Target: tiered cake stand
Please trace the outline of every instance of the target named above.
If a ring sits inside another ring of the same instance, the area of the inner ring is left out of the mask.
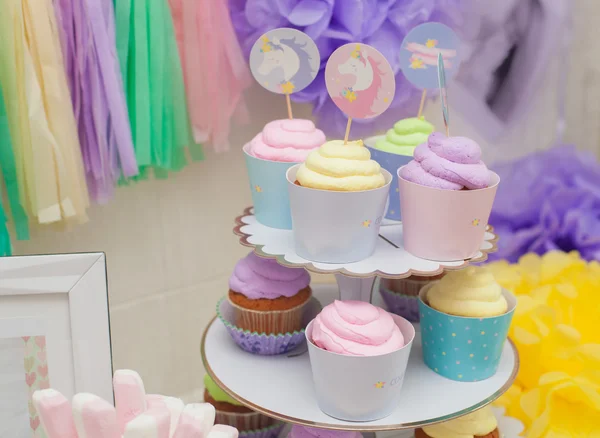
[[[510,340],[505,344],[498,371],[492,378],[478,382],[459,382],[446,379],[433,372],[423,363],[419,330],[413,346],[402,390],[403,398],[391,416],[371,422],[350,422],[329,417],[319,409],[314,391],[308,354],[305,345],[283,356],[262,356],[250,354],[240,349],[230,338],[223,324],[215,318],[205,330],[201,344],[202,359],[207,371],[219,386],[234,398],[251,409],[285,422],[338,430],[354,430],[368,432],[409,429],[444,421],[466,414],[494,401],[510,387],[518,373],[519,361],[517,351]],[[446,270],[465,268],[469,263],[485,261],[488,253],[495,251],[497,238],[489,226],[479,253],[470,260],[440,263],[417,258],[406,252],[402,245],[402,223],[383,223],[377,248],[371,257],[361,262],[337,265],[312,262],[301,258],[295,253],[292,231],[269,228],[258,223],[250,207],[236,221],[234,231],[240,238],[242,245],[253,247],[255,252],[262,257],[274,258],[281,264],[288,266],[301,266],[312,272],[335,274],[339,289],[334,286],[313,287],[315,296],[324,306],[337,298],[344,300],[355,299],[379,303],[379,293],[373,294],[376,277],[400,279],[411,275],[434,276]]]

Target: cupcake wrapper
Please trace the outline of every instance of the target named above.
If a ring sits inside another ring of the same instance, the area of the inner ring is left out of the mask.
[[[236,326],[253,332],[272,334],[292,332],[302,329],[303,316],[306,306],[310,300],[310,298],[303,303],[288,310],[266,311],[258,311],[244,308],[237,305],[230,300],[229,302],[234,311],[234,321]]]
[[[223,298],[219,303],[217,309],[218,316],[224,324],[235,343],[241,348],[249,353],[261,355],[273,355],[286,354],[305,342],[304,328],[298,331],[274,334],[259,333],[241,329],[233,324],[235,312],[233,307],[227,299]],[[303,322],[302,326],[305,327],[319,312],[321,308],[319,303],[315,298],[311,298],[304,309]]]
[[[420,290],[429,283],[440,279],[444,275],[439,275],[434,277],[425,277],[413,276],[402,279],[382,279],[381,282],[382,289],[385,289],[391,292],[409,296],[418,297]]]
[[[405,295],[398,293],[392,292],[383,288],[380,288],[380,293],[387,308],[391,312],[405,318],[411,322],[419,322],[419,311],[418,298],[414,296]]]
[[[259,429],[263,429],[273,425],[275,420],[262,414],[257,412],[245,413],[236,413],[221,411],[216,411],[215,424],[219,424],[228,425],[237,428],[239,432],[246,431],[255,431]]]
[[[420,313],[420,326],[424,363],[436,373],[451,380],[468,382],[481,381],[493,376],[497,371],[516,305],[516,298],[507,291],[502,291],[509,305],[507,313],[498,316],[481,318],[456,316],[441,312],[434,309],[425,303],[428,287],[422,290],[418,301]]]
[[[281,422],[262,429],[240,432],[239,436],[242,438],[277,438],[281,432],[284,426]]]

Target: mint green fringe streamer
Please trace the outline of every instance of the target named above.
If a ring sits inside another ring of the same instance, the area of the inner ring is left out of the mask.
[[[115,0],[117,49],[127,100],[136,157],[141,174],[133,180],[146,179],[151,168],[156,178],[167,178],[170,172],[181,170],[187,163],[185,148],[189,148],[191,158],[195,161],[204,159],[202,147],[194,142],[191,131],[185,93],[182,69],[168,0]]]
[[[0,88],[0,166],[6,189],[10,208],[16,232],[16,236],[18,240],[29,240],[29,228],[27,215],[21,203],[17,176],[16,171],[16,165],[14,153],[9,130],[8,122],[2,90]],[[0,225],[5,224],[6,215],[3,215],[0,220],[4,220]]]

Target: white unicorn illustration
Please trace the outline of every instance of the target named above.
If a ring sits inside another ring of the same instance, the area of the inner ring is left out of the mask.
[[[382,83],[383,72],[380,70],[379,65],[369,54],[367,50],[362,49],[358,43],[355,48],[351,53],[349,58],[342,64],[337,67],[340,74],[351,75],[355,77],[355,83],[350,87],[344,89],[339,96],[333,98],[337,106],[344,112],[351,113],[353,104],[356,100],[358,106],[364,107],[369,109],[364,116],[371,116],[374,114],[371,108],[377,99]]]
[[[266,76],[279,67],[282,71],[281,84],[293,84],[293,88],[303,88],[311,82],[316,75],[311,65],[311,58],[305,49],[307,44],[302,44],[297,42],[295,37],[286,39],[273,38],[271,42],[266,35],[262,37],[263,44],[260,50],[264,54],[263,59],[257,70],[260,75]]]
[[[347,61],[337,67],[340,74],[350,74],[356,76],[356,81],[352,88],[353,91],[360,91],[368,89],[373,82],[374,76],[374,70],[371,62],[365,62],[368,58],[368,54],[366,50],[361,51],[358,44],[356,48],[351,54]]]

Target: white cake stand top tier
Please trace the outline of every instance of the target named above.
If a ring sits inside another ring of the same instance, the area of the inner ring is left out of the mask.
[[[246,246],[253,247],[258,255],[263,257],[276,258],[280,264],[293,267],[301,266],[312,272],[331,274],[338,274],[358,278],[371,278],[375,276],[398,279],[408,277],[412,275],[433,276],[437,275],[448,269],[460,269],[465,267],[470,263],[482,262],[486,260],[488,254],[497,250],[496,243],[497,237],[493,232],[493,228],[488,225],[480,251],[472,259],[450,262],[439,262],[422,259],[412,255],[403,248],[402,239],[402,224],[398,222],[384,222],[381,227],[379,240],[372,256],[359,262],[344,264],[331,264],[315,262],[301,258],[295,253],[293,234],[292,230],[284,230],[267,227],[259,223],[249,207],[237,218],[234,233],[240,237],[240,243]]]

